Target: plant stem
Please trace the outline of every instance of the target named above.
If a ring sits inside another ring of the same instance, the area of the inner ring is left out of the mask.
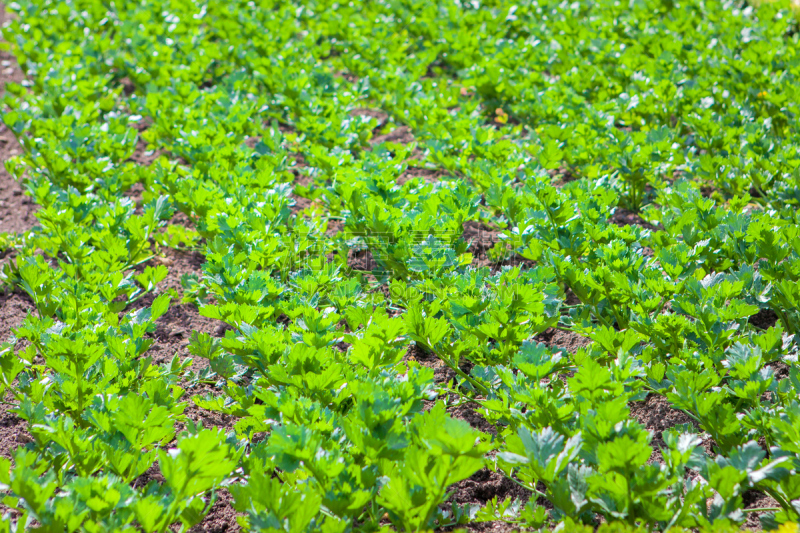
[[[539,491],[535,488],[532,488],[524,484],[515,478],[511,475],[509,475],[509,479],[516,484],[521,487],[531,492],[537,496],[537,497],[541,497],[546,498],[546,494]],[[513,471],[510,473],[513,474]]]
[[[448,359],[442,358],[443,361],[458,375],[467,381],[480,392],[485,396],[488,396],[489,390],[467,374],[465,373]]]

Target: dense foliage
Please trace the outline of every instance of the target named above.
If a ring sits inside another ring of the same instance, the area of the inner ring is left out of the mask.
[[[618,522],[651,529],[740,526],[748,517],[745,494],[766,494],[774,504],[759,516],[768,530],[800,519],[800,228],[800,49],[794,16],[781,2],[758,6],[719,0],[601,0],[590,2],[479,0],[302,0],[19,0],[4,33],[26,74],[26,84],[8,86],[2,120],[17,136],[25,153],[5,164],[40,207],[33,231],[0,239],[15,255],[2,272],[5,289],[27,292],[36,309],[0,348],[0,389],[33,438],[0,467],[6,530],[158,532],[200,524],[221,486],[229,492],[246,531],[420,531],[496,520],[527,529]],[[180,299],[228,326],[223,337],[193,331],[188,350],[209,365],[198,375],[187,358],[156,365],[148,354],[157,322]],[[453,504],[449,490],[484,467],[526,488],[529,499],[490,500],[484,507]],[[202,273],[184,276],[182,294],[162,288],[170,267],[159,260],[170,248],[203,252]],[[630,414],[649,394],[688,420],[656,435]],[[233,432],[199,426],[185,415],[189,403],[236,418]],[[550,327],[591,340],[572,352],[539,342]],[[450,414],[465,404],[476,405],[491,431],[479,431]],[[425,356],[447,366],[449,379],[437,382]],[[143,148],[160,154],[149,166],[130,159]],[[214,383],[213,394],[193,394],[199,383]],[[139,482],[155,464],[161,477]]]

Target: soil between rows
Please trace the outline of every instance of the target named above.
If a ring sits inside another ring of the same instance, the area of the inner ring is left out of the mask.
[[[6,171],[5,162],[15,156],[21,154],[22,150],[14,134],[0,121],[0,173],[0,233],[21,233],[30,229],[35,222],[36,205],[25,195],[22,186]],[[11,296],[5,295],[0,301],[0,342],[5,341],[10,334],[10,330],[19,326],[24,318],[27,311],[17,302],[12,302]],[[24,77],[13,54],[0,49],[0,100],[5,95],[7,83],[20,83]],[[4,3],[0,1],[0,26],[4,25],[8,18]],[[0,249],[0,270],[12,254]]]
[[[29,197],[23,194],[23,189],[6,170],[4,164],[0,168],[0,233],[19,233],[30,229],[35,222],[34,214],[36,210],[36,206]],[[7,83],[19,83],[25,78],[12,52],[0,50],[0,99],[5,95]],[[0,162],[4,163],[9,159],[20,154],[22,150],[13,133],[6,127],[4,123],[0,123]],[[8,20],[4,3],[0,1],[0,27]]]
[[[4,162],[22,152],[14,134],[0,121],[0,164],[0,203],[0,233],[19,233],[29,230],[35,222],[36,207],[28,196],[24,195],[22,186],[5,170]],[[20,326],[28,313],[34,309],[33,302],[23,293],[3,293],[0,288],[0,345],[11,337],[12,330]],[[9,405],[0,403],[0,456],[10,458],[15,448],[30,441],[30,437],[25,427],[24,421],[9,411]],[[13,54],[7,51],[0,50],[0,100],[5,95],[7,83],[20,83],[24,77]],[[4,25],[8,18],[4,3],[0,1],[0,26]],[[0,270],[7,259],[5,252],[0,249]],[[10,394],[4,400],[10,400]]]

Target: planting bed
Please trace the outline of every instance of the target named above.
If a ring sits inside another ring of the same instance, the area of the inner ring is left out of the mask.
[[[796,530],[800,512],[800,310],[800,128],[800,41],[791,4],[653,0],[581,2],[478,0],[279,1],[275,0],[22,0],[3,8],[0,216],[0,482],[3,531],[254,531],[313,532],[583,530]]]

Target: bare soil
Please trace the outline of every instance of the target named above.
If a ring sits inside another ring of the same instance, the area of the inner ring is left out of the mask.
[[[757,328],[762,329],[768,329],[774,326],[778,321],[779,317],[772,309],[762,309],[756,314],[751,316],[748,320],[748,322]]]
[[[468,478],[454,485],[450,490],[454,492],[451,500],[458,505],[475,505],[484,506],[495,497],[499,503],[508,498],[519,501],[524,505],[529,499],[531,493],[500,473],[494,472],[487,468],[483,468]],[[514,530],[514,527],[501,521],[493,521],[484,523],[475,523],[466,525],[469,531],[503,533]]]
[[[241,531],[241,528],[236,520],[238,513],[233,509],[232,504],[233,498],[227,490],[222,489],[217,492],[217,498],[203,522],[194,527],[189,530],[190,533],[229,533]]]
[[[499,243],[503,242],[500,236],[502,232],[481,222],[469,221],[464,223],[462,237],[469,245],[468,252],[473,255],[471,266],[476,268],[487,267],[495,274],[505,267],[535,268],[536,263],[517,254],[512,254],[500,260],[489,257],[489,251]]]
[[[645,229],[654,230],[657,228],[645,220],[638,214],[620,207],[618,207],[609,221],[619,226],[624,226],[628,225],[639,226]]]
[[[0,168],[0,233],[20,233],[30,229],[36,221],[34,215],[37,208],[28,196],[24,195],[22,186],[6,171],[4,164]],[[0,51],[0,99],[5,95],[7,83],[19,83],[25,78],[13,54],[7,51]],[[4,123],[0,123],[0,162],[4,163],[9,159],[23,152],[13,133],[6,127]],[[0,1],[0,26],[4,25],[8,17],[4,3]]]
[[[23,194],[23,190],[21,186],[6,170],[4,165],[0,170],[0,233],[21,233],[30,229],[36,223],[35,214],[37,208],[29,196]],[[21,153],[21,148],[13,134],[4,124],[0,123],[0,160],[5,161]]]
[[[36,221],[35,216],[36,207],[28,196],[24,195],[22,187],[6,170],[4,165],[0,165],[0,233],[22,233],[32,228]],[[34,309],[33,303],[27,295],[21,292],[5,293],[0,288],[0,345],[10,339],[14,329],[20,327],[27,314]],[[0,404],[0,456],[10,459],[13,450],[31,440],[24,421],[9,411],[9,404]],[[5,95],[6,83],[19,83],[25,78],[13,54],[7,51],[0,51],[0,99]],[[23,152],[13,133],[4,124],[0,122],[0,164]],[[0,1],[0,27],[8,20],[4,3]],[[0,249],[0,269],[4,252]],[[12,399],[7,395],[6,401]]]
[[[536,336],[535,340],[542,343],[551,348],[561,348],[572,354],[576,353],[579,349],[591,345],[591,340],[576,333],[555,328],[549,328],[542,333]]]

